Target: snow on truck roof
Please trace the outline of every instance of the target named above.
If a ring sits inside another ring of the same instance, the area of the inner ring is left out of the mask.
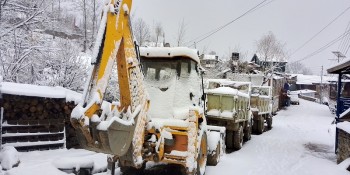
[[[198,63],[200,63],[198,53],[197,55],[197,50],[188,48],[186,47],[140,47],[140,55],[144,57],[159,57],[170,58],[178,56],[182,56],[190,58]]]
[[[82,95],[79,93],[57,86],[56,87],[42,86],[27,84],[23,84],[8,82],[4,82],[0,83],[0,93],[5,94],[17,95],[26,96],[36,97],[53,98],[64,98],[68,101],[74,101],[75,103],[79,103],[82,99]]]
[[[244,85],[250,85],[251,83],[251,82],[235,81],[233,81],[225,79],[207,79],[207,80],[208,83],[212,82],[217,83],[223,85],[233,85],[234,87],[238,87]]]
[[[216,94],[231,95],[235,95],[244,97],[249,98],[249,95],[245,93],[239,91],[239,90],[228,87],[217,87],[219,88],[212,89],[208,89],[204,92],[206,93],[209,94]]]

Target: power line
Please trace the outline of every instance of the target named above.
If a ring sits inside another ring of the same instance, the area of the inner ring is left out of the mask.
[[[340,40],[345,37],[349,34],[350,34],[350,30],[347,31],[341,35],[339,36],[335,39],[328,43],[324,46],[319,49],[308,55],[303,58],[296,61],[294,62],[299,62],[310,58],[315,55],[321,52],[334,44]]]
[[[346,56],[348,49],[349,51],[350,43],[350,35],[348,35],[348,37],[346,41],[345,42],[344,49],[343,51],[342,49],[343,53],[345,53]],[[349,21],[349,26],[348,31],[350,28],[350,23]]]
[[[252,12],[257,9],[258,9],[259,5],[260,6],[267,1],[269,0],[264,0],[255,6],[251,8],[247,11],[241,15],[229,22],[209,32],[208,32],[200,37],[196,37],[196,38],[186,43],[190,43],[189,47],[193,46],[195,44],[190,44],[193,42],[198,43],[206,39],[223,29],[239,19],[248,14]],[[201,38],[203,39],[199,39],[199,38]],[[196,41],[198,39],[200,40]],[[273,1],[275,0],[271,0]]]
[[[345,53],[345,55],[346,55],[350,48],[350,43]]]
[[[339,51],[343,53],[344,53],[347,48],[349,40],[350,40],[350,34],[349,36],[344,38],[341,42],[338,48]],[[349,22],[345,30],[345,32],[349,30],[350,28],[350,22]]]
[[[291,55],[291,56],[295,54],[295,53],[301,49],[316,37],[323,31],[327,28],[340,17],[347,11],[350,9],[350,6],[348,7],[335,18],[331,21],[324,27],[318,32],[314,35],[302,45],[295,50]]]

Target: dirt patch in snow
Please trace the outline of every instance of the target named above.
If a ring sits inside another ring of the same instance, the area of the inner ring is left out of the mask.
[[[336,156],[334,152],[333,147],[328,145],[320,144],[310,143],[306,143],[308,144],[304,144],[304,146],[308,152],[309,153],[314,156],[320,158],[327,159],[334,162],[336,161]]]

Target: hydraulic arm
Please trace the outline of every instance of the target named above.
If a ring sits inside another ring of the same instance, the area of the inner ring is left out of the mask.
[[[146,116],[149,104],[148,98],[145,92],[143,82],[143,75],[140,69],[138,57],[132,34],[130,17],[129,15],[132,3],[132,0],[111,0],[104,8],[99,30],[95,44],[94,55],[92,62],[93,68],[84,93],[84,102],[78,105],[72,112],[71,122],[77,132],[79,142],[85,149],[112,154],[127,162],[130,166],[139,167],[142,163],[142,156],[141,152],[144,139],[145,126],[147,121]],[[117,70],[120,95],[119,104],[115,104],[102,108],[103,99],[112,71],[113,65],[116,60],[117,64]]]

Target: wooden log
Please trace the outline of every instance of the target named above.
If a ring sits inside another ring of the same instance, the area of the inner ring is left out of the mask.
[[[37,109],[35,106],[31,106],[30,108],[30,112],[33,113],[34,113],[38,110]]]
[[[37,98],[33,98],[31,101],[31,106],[36,106],[39,102]]]
[[[30,107],[30,105],[28,104],[26,104],[22,107],[25,109],[29,109]]]
[[[38,104],[37,107],[37,111],[39,112],[43,112],[44,108],[45,107],[41,104]]]
[[[11,106],[10,102],[4,102],[4,106],[3,104],[4,108],[4,110],[11,110],[12,108],[12,104]]]

